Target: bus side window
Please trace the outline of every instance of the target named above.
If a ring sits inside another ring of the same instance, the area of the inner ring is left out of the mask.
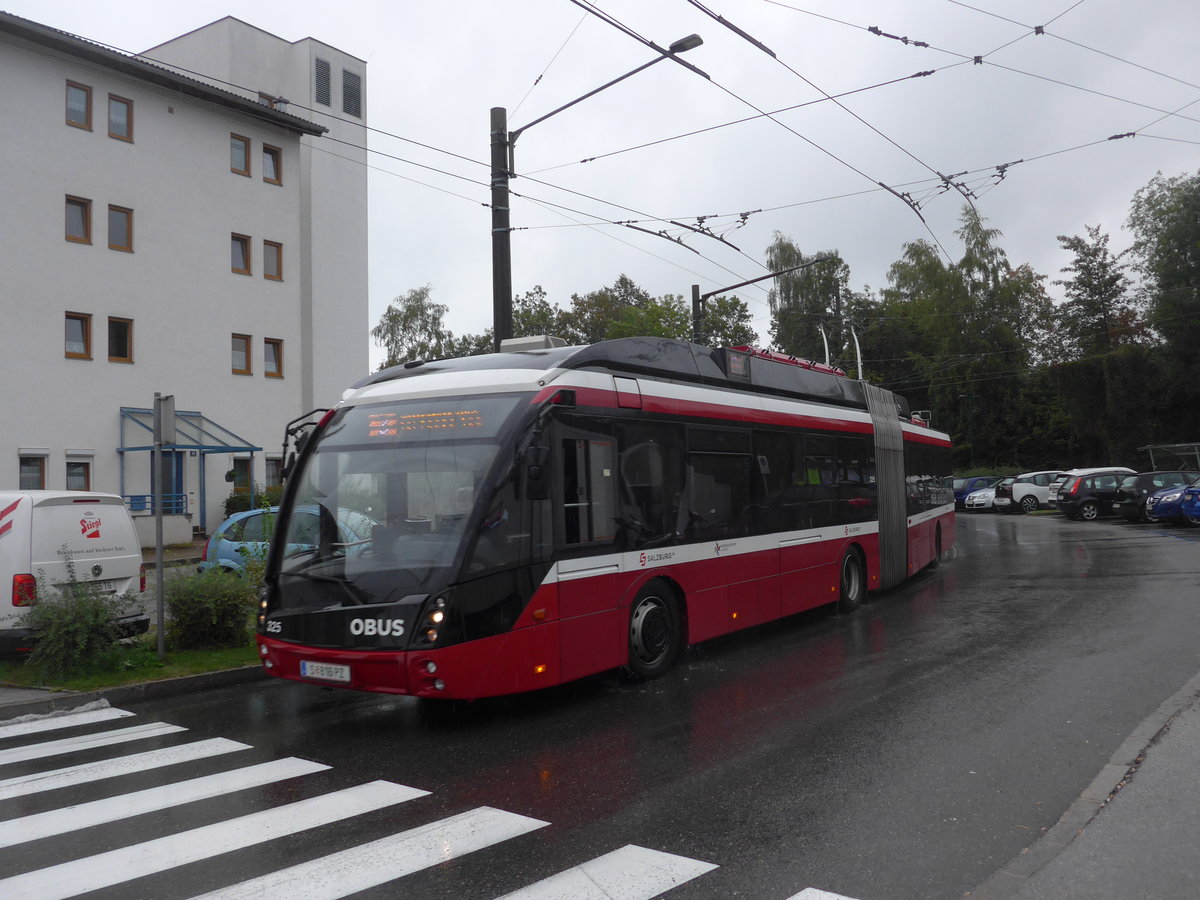
[[[676,520],[683,484],[682,466],[684,454],[680,431],[677,427],[658,423],[623,423],[618,426],[619,466],[619,515],[623,524],[622,538],[631,546],[643,546],[650,542],[661,543],[670,541],[676,529]]]
[[[835,508],[840,466],[835,437],[808,435],[806,439],[806,452],[804,470],[804,477],[811,524],[814,528],[838,523]]]
[[[793,437],[783,434],[771,432],[759,432],[754,436],[755,470],[755,516],[752,531],[762,534],[790,530],[803,527],[803,508],[800,493],[803,484],[797,484],[792,452]]]
[[[681,530],[688,539],[714,539],[748,534],[754,517],[750,434],[747,430],[694,426],[687,429],[687,476],[686,509],[680,511],[680,523],[686,523]]]

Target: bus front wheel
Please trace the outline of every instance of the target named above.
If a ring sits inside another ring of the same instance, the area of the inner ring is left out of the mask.
[[[856,550],[851,548],[846,550],[841,563],[840,572],[838,611],[842,613],[849,613],[860,607],[866,596],[866,578],[862,558]]]
[[[630,609],[628,671],[637,679],[646,680],[660,677],[672,667],[683,647],[682,623],[678,601],[673,591],[661,582],[652,581],[639,592]]]

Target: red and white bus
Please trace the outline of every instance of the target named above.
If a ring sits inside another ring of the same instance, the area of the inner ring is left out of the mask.
[[[469,699],[539,689],[622,666],[641,679],[665,674],[687,645],[833,602],[852,610],[872,591],[892,586],[938,559],[954,540],[954,502],[944,480],[952,471],[950,438],[916,422],[896,396],[829,367],[750,348],[713,348],[667,339],[627,338],[578,347],[557,347],[408,364],[365,378],[305,436],[289,473],[260,601],[257,636],[263,666],[275,676],[347,688],[428,697]],[[346,544],[336,524],[349,510],[374,522],[369,539]]]

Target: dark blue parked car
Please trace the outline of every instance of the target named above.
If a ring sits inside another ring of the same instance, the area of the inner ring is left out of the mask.
[[[961,510],[965,509],[965,501],[967,496],[974,491],[990,487],[1000,481],[1000,476],[972,476],[953,479],[953,490],[956,509]]]
[[[1184,520],[1194,526],[1200,526],[1200,480],[1184,489],[1181,501],[1181,509]]]
[[[1146,501],[1145,512],[1146,519],[1152,522],[1180,522],[1185,520],[1185,514],[1183,508],[1184,495],[1189,490],[1195,491],[1200,489],[1200,479],[1196,479],[1188,484],[1178,485],[1157,491],[1149,496]]]

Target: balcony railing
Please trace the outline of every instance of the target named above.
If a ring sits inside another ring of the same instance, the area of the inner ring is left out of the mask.
[[[154,514],[154,494],[132,494],[124,496],[125,501],[132,514]],[[188,502],[186,493],[162,494],[163,513],[169,515],[180,515],[188,513]]]

